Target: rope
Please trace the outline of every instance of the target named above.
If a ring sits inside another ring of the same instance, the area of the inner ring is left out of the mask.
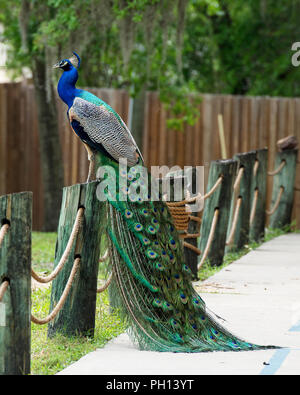
[[[239,188],[240,184],[244,171],[244,167],[240,167],[233,187],[234,191],[235,191]]]
[[[255,163],[253,169],[253,175],[255,178],[259,167],[259,161],[257,160],[255,160]]]
[[[178,237],[183,238],[196,238],[200,237],[200,233],[190,234],[192,233],[183,233],[178,235],[180,236]]]
[[[253,222],[255,217],[257,204],[259,193],[258,189],[255,189],[254,193],[254,197],[251,210],[250,219],[250,224],[251,226]]]
[[[64,266],[69,256],[73,246],[73,244],[77,236],[81,226],[84,212],[84,208],[80,207],[78,210],[76,217],[71,234],[70,235],[66,248],[58,264],[54,270],[51,274],[45,277],[43,277],[39,276],[32,268],[31,273],[32,277],[37,281],[41,283],[47,283],[53,280],[57,276]]]
[[[204,195],[204,200],[205,200],[211,196],[222,182],[223,181],[223,177],[221,175],[217,180],[213,187],[211,188],[209,192]]]
[[[257,205],[258,198],[259,194],[258,189],[255,189],[254,193],[254,197],[251,210],[250,217],[250,224],[251,226],[253,222],[255,217]],[[253,171],[253,176],[256,177],[259,166],[259,160],[256,159],[254,164]]]
[[[9,226],[10,228],[9,223],[8,225],[7,223],[3,225],[0,230],[0,248],[1,246],[1,245],[7,232],[8,232]]]
[[[103,256],[99,258],[99,262],[104,262],[108,257],[109,253],[108,249],[107,249]]]
[[[53,320],[62,308],[65,302],[70,290],[77,271],[80,264],[80,259],[78,256],[74,261],[73,267],[70,274],[68,281],[62,294],[60,299],[53,310],[46,318],[42,319],[40,319],[32,315],[31,316],[31,321],[35,323],[36,324],[41,325],[46,324]]]
[[[104,285],[97,289],[97,293],[100,293],[106,290],[110,284],[112,280],[112,274],[111,272],[107,280],[104,284]]]
[[[226,244],[227,246],[231,244],[232,244],[236,230],[239,214],[242,201],[242,197],[238,197],[236,204],[233,220],[231,228],[228,239],[227,238]],[[242,165],[242,167],[240,167],[233,187],[234,192],[236,193],[240,186],[240,183],[245,169]],[[254,168],[253,170],[257,171],[258,166],[259,165],[255,163]]]
[[[188,232],[188,225],[191,220],[201,223],[201,219],[199,217],[189,214],[186,210],[186,204],[193,202],[201,197],[201,193],[196,196],[191,198],[186,198],[185,200],[178,202],[166,202],[167,205],[174,221],[174,224],[177,230],[183,232],[180,234],[180,238],[196,238],[201,235],[198,233],[192,234]],[[195,246],[190,243],[184,241],[184,246],[194,251],[197,255],[201,255],[201,251]]]
[[[192,198],[186,198],[185,200],[178,202],[166,202],[166,203],[173,218],[176,230],[184,232],[180,234],[180,238],[184,239],[189,238],[198,238],[200,235],[200,233],[196,233],[194,234],[188,233],[188,229],[189,221],[195,221],[199,223],[202,221],[199,217],[189,214],[186,210],[186,204],[191,203],[200,198],[201,198],[201,194],[199,194]],[[209,198],[216,190],[223,181],[223,177],[221,175],[215,183],[208,193],[206,193],[203,197],[204,200]],[[197,255],[201,255],[201,251],[195,246],[188,242],[184,241],[184,246],[194,251]],[[214,225],[214,218],[213,223]]]
[[[195,196],[191,198],[189,197],[181,201],[172,202],[168,201],[166,201],[166,203],[168,206],[169,207],[176,207],[187,204],[191,203],[198,199],[200,199],[202,195],[200,193]]]
[[[184,200],[180,202],[166,202],[166,203],[173,218],[175,226],[178,231],[187,231],[188,227],[189,219],[189,213],[187,213],[185,203],[186,205],[186,200]]]
[[[284,160],[282,160],[281,163],[278,168],[271,172],[268,172],[269,177],[270,176],[274,176],[280,172],[286,164],[286,161]]]
[[[175,226],[178,231],[184,231],[179,236],[184,239],[187,238],[196,238],[200,236],[199,232],[195,234],[188,233],[188,225],[191,220],[199,223],[202,221],[199,217],[189,214],[186,210],[186,204],[191,203],[200,198],[201,198],[201,193],[196,196],[191,198],[186,198],[185,200],[178,202],[166,202],[166,203],[173,218]],[[216,190],[222,182],[223,178],[224,177],[220,176],[214,185],[210,190],[210,191],[203,196],[204,200],[210,197]],[[192,250],[197,254],[200,255],[201,251],[195,246],[188,242],[184,242],[184,246]]]
[[[272,209],[270,210],[266,210],[266,214],[270,216],[273,215],[279,206],[280,201],[284,190],[284,187],[281,186],[275,203]]]
[[[176,202],[181,205],[180,207],[176,207],[172,206],[168,208],[173,218],[176,229],[183,232],[179,236],[184,239],[187,238],[196,238],[200,236],[199,232],[195,234],[188,233],[188,229],[189,221],[191,220],[195,220],[196,217],[196,221],[200,223],[201,219],[197,217],[188,214],[186,211],[185,205],[186,204],[182,205],[182,202]],[[197,255],[201,255],[201,252],[198,248],[193,245],[189,243],[184,241],[184,246],[194,251]],[[169,206],[169,203],[166,204]]]
[[[197,217],[198,216],[189,215],[190,220],[200,223],[201,222],[201,218]]]
[[[203,253],[203,255],[200,262],[198,266],[198,270],[200,269],[207,257],[210,250],[210,249],[214,236],[217,223],[219,214],[219,209],[216,209],[214,213],[214,214],[213,218],[209,235],[205,249]]]
[[[184,247],[188,248],[193,251],[198,255],[201,255],[201,250],[192,244],[185,241],[184,240],[183,246],[184,244]]]
[[[9,285],[9,282],[6,280],[2,282],[0,286],[0,302],[1,302],[7,289]]]
[[[210,191],[205,194],[203,198],[205,200],[212,196],[222,182],[224,177],[220,176],[217,180],[214,185],[210,190]],[[184,241],[184,246],[194,251],[197,255],[201,255],[201,250],[195,246],[188,242]],[[200,237],[200,233],[192,234],[186,232],[185,234],[181,235],[180,236],[180,237],[185,238],[196,238]],[[189,215],[189,220],[193,220],[199,223],[201,222],[201,218],[191,215]],[[210,247],[211,246],[209,246],[208,251]]]
[[[226,242],[226,245],[228,245],[232,244],[236,229],[238,220],[239,213],[242,201],[242,199],[240,196],[237,200],[236,206],[234,214],[233,221],[229,236]]]

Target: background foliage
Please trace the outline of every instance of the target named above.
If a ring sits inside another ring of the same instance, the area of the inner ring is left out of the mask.
[[[300,89],[296,76],[297,70],[291,64],[291,45],[299,38],[300,28],[298,18],[300,7],[300,0],[191,0],[49,0],[1,1],[1,19],[5,27],[5,39],[11,43],[10,66],[20,71],[19,66],[31,66],[32,57],[42,53],[47,59],[47,67],[58,59],[70,56],[72,50],[78,51],[84,61],[79,82],[80,86],[127,88],[134,96],[142,89],[159,90],[163,100],[171,105],[175,113],[187,112],[185,120],[190,121],[194,114],[188,111],[183,100],[187,92],[213,92],[238,94],[294,96],[299,95]]]

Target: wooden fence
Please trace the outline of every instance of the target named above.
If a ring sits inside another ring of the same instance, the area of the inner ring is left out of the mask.
[[[160,102],[156,93],[148,92],[146,97],[143,142],[142,151],[147,165],[190,166],[204,165],[207,176],[210,162],[221,158],[217,114],[223,114],[225,138],[228,158],[239,152],[268,147],[269,151],[268,167],[273,170],[277,139],[293,134],[300,140],[300,98],[245,97],[241,96],[205,94],[199,108],[200,117],[195,126],[187,126],[183,132],[168,130],[166,126],[166,120],[169,116]],[[41,229],[43,214],[43,189],[40,169],[37,115],[33,87],[19,83],[0,84],[0,195],[23,190],[33,191],[33,229]],[[66,116],[66,108],[58,99],[58,108],[61,142],[64,160],[65,186],[85,181],[88,167],[86,152],[78,138],[70,130]],[[113,107],[127,123],[129,99],[126,91],[106,89],[89,89]],[[297,167],[295,199],[293,218],[297,220],[298,227],[300,227],[300,173]],[[270,202],[272,186],[271,178],[268,183],[268,202]]]
[[[190,166],[204,165],[206,181],[207,179],[210,162],[222,158],[218,124],[218,114],[223,114],[224,130],[228,159],[238,152],[245,152],[255,149],[269,147],[268,168],[273,170],[276,151],[276,142],[283,137],[294,134],[300,142],[300,98],[254,97],[204,94],[199,109],[200,116],[195,126],[187,126],[183,132],[166,129],[166,119],[170,116],[165,110],[159,101],[156,93],[149,92],[147,96],[145,114],[145,124],[143,146],[143,153],[147,165]],[[298,160],[296,178],[295,201],[293,213],[293,219],[297,220],[297,226],[300,227],[300,173]],[[267,204],[270,203],[273,179],[269,176],[267,188]]]

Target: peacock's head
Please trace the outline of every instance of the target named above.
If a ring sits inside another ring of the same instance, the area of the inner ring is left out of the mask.
[[[53,68],[60,68],[64,71],[66,71],[70,70],[75,67],[77,69],[79,68],[81,60],[80,59],[79,55],[74,52],[72,57],[68,59],[64,59],[54,65],[53,64]]]

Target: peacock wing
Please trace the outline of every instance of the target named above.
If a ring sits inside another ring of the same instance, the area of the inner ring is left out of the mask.
[[[119,162],[120,158],[126,158],[129,166],[132,166],[136,164],[141,156],[137,146],[130,132],[123,121],[112,112],[104,105],[98,105],[90,102],[80,97],[76,97],[71,108],[69,110],[69,117],[72,127],[82,140],[91,146],[92,148],[97,149],[102,146],[109,155],[115,160]]]

